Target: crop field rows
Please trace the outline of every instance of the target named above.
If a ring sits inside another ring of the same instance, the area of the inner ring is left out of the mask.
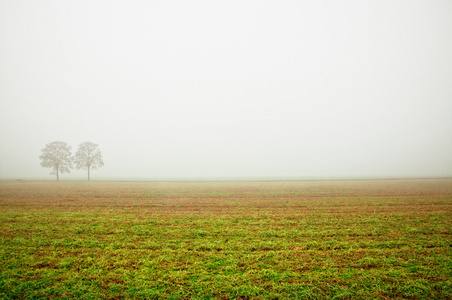
[[[422,180],[306,181],[258,182],[22,182],[0,181],[0,297],[4,299],[60,298],[65,299],[350,299],[452,299],[452,180],[448,179]]]

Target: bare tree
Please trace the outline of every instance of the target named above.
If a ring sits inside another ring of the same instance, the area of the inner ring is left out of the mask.
[[[98,145],[91,142],[84,142],[80,144],[78,149],[75,155],[75,161],[77,169],[88,169],[88,182],[90,179],[90,170],[93,169],[104,166],[104,163],[102,159],[102,155],[100,149],[99,151]]]
[[[41,159],[41,166],[52,169],[51,174],[56,174],[57,180],[59,182],[59,172],[64,173],[70,173],[70,168],[72,168],[72,158],[71,147],[65,142],[60,141],[56,141],[46,145],[46,147],[42,149],[42,153],[39,158]]]

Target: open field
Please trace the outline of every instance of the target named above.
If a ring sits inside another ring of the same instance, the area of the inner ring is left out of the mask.
[[[56,298],[115,299],[129,298],[210,299],[330,299],[452,299],[452,179],[431,180],[325,181],[173,183],[141,182],[0,182],[0,299]]]

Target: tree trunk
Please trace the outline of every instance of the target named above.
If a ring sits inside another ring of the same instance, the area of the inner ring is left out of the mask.
[[[90,167],[88,164],[88,181],[90,181]]]
[[[56,172],[57,177],[57,181],[59,181],[59,173],[58,166]]]

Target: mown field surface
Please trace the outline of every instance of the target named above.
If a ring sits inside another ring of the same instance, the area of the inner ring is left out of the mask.
[[[452,299],[452,180],[439,180],[258,182],[189,183],[123,182],[0,182],[0,299],[56,298],[76,299],[127,299],[131,298],[156,299],[348,299]]]

